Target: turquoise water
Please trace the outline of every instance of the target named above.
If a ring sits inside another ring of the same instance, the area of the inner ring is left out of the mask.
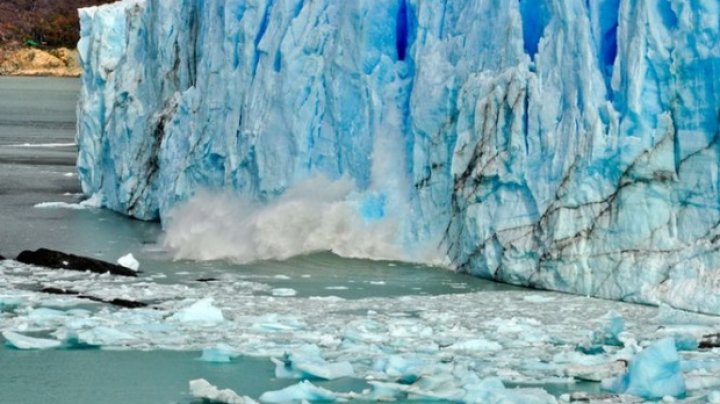
[[[53,403],[58,404],[97,403],[116,404],[125,403],[190,403],[195,402],[188,392],[188,380],[204,378],[216,385],[255,397],[268,390],[278,390],[295,382],[287,380],[274,379],[274,366],[268,359],[240,358],[231,364],[216,364],[199,361],[197,352],[176,352],[156,351],[150,352],[89,350],[67,351],[19,351],[6,349],[0,352],[0,403]],[[313,382],[317,385],[336,391],[360,390],[367,386],[363,381],[347,379],[331,382]]]

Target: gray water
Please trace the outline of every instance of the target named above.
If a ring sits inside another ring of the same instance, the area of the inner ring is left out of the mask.
[[[23,250],[45,247],[112,261],[130,251],[141,261],[145,276],[160,273],[167,275],[163,282],[173,282],[179,279],[209,277],[231,272],[277,287],[296,289],[298,296],[334,295],[349,299],[376,296],[461,293],[480,290],[506,290],[510,287],[439,269],[402,263],[344,259],[329,253],[320,253],[280,262],[270,261],[244,265],[216,262],[197,263],[171,260],[156,245],[162,234],[159,224],[136,221],[105,210],[38,209],[32,206],[42,202],[79,202],[81,191],[74,168],[77,152],[75,146],[56,146],[73,142],[75,134],[75,107],[79,91],[79,81],[74,79],[20,78],[0,78],[0,254],[13,257]],[[27,352],[0,348],[0,403],[143,403],[188,402],[187,381],[202,377],[217,385],[256,397],[264,391],[277,389],[295,382],[273,379],[273,366],[269,360],[244,358],[231,364],[219,365],[197,361],[198,352],[145,352],[92,350]],[[366,385],[360,380],[341,380],[320,385],[339,391],[362,388]],[[26,145],[53,144],[47,147],[27,147]]]

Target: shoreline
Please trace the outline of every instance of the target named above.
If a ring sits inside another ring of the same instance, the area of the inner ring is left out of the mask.
[[[44,72],[24,72],[13,74],[0,74],[0,78],[6,78],[10,77],[21,78],[80,78],[82,74],[71,74],[71,75],[49,71]]]

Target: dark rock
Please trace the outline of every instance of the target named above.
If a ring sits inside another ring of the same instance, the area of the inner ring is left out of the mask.
[[[705,349],[720,348],[720,333],[712,334],[703,336],[703,338],[699,341],[698,348],[701,349]]]
[[[104,302],[115,306],[127,308],[141,308],[148,307],[148,304],[144,303],[145,302],[134,301],[122,299],[113,299],[109,301],[104,301]]]
[[[200,282],[216,282],[220,280],[215,278],[210,277],[208,278],[200,278],[195,281]]]
[[[111,300],[105,300],[99,297],[83,295],[78,295],[79,298],[112,305],[125,308],[141,308],[148,307],[147,303],[116,298]]]
[[[0,261],[2,261],[6,259],[4,256],[0,255]]]
[[[147,303],[122,299],[105,300],[98,297],[85,295],[81,295],[76,291],[65,289],[51,287],[41,288],[41,292],[50,294],[61,295],[71,295],[76,296],[81,299],[85,299],[97,302],[109,304],[120,307],[127,308],[141,308],[148,307]]]
[[[134,277],[138,276],[136,272],[122,266],[91,258],[83,257],[47,249],[39,249],[36,251],[23,251],[15,260],[27,264],[56,269],[62,269],[82,271],[88,271],[101,274],[108,273],[115,275]]]
[[[79,298],[86,299],[97,302],[104,303],[120,307],[127,308],[143,308],[148,306],[148,304],[142,302],[120,299],[119,298],[110,300],[106,300],[93,296],[80,295]]]

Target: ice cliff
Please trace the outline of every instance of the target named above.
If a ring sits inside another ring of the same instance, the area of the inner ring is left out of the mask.
[[[319,227],[331,232],[341,228],[392,223],[392,240],[408,252],[437,247],[460,270],[504,282],[635,302],[664,303],[681,308],[720,314],[720,187],[718,151],[720,134],[720,0],[356,0],[127,0],[108,6],[81,10],[82,37],[79,47],[84,73],[79,113],[79,175],[86,193],[100,196],[105,207],[143,219],[161,219],[170,227],[175,207],[201,193],[222,192],[253,206],[252,213],[274,204],[298,187],[312,194],[352,184],[333,194],[318,221],[303,222],[291,210],[278,208],[272,216],[292,219],[293,227]],[[331,248],[338,237],[307,233],[312,249]],[[241,227],[246,215],[231,209],[223,220],[224,228]],[[255,213],[251,228],[263,227],[264,217]],[[363,238],[345,233],[350,244]],[[283,227],[284,218],[268,227]],[[358,216],[343,222],[338,216]],[[255,240],[249,250],[263,246]]]

